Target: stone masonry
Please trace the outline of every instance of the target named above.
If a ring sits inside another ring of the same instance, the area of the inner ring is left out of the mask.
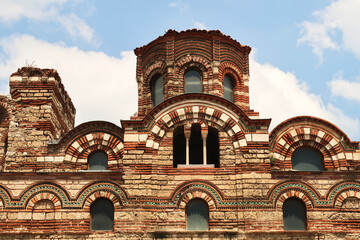
[[[317,117],[299,116],[284,121],[269,132],[270,119],[259,119],[259,114],[251,109],[249,103],[249,54],[252,49],[217,31],[191,30],[180,32],[169,30],[166,34],[135,50],[137,56],[138,112],[128,120],[122,120],[120,126],[104,121],[87,122],[74,127],[75,109],[55,69],[21,68],[10,76],[10,96],[0,96],[0,239],[356,239],[360,239],[360,143],[351,141],[346,134],[333,124]],[[211,165],[174,166],[175,129],[184,125],[185,136],[195,123],[201,127],[202,134],[214,128],[218,135],[218,167]],[[109,199],[114,207],[113,229],[108,231],[96,231],[91,228],[91,206],[99,198]],[[290,198],[296,198],[303,202],[306,208],[306,230],[284,230],[283,203]],[[317,151],[321,156],[323,171],[294,171],[292,164],[292,156],[298,148],[309,148]],[[200,231],[187,230],[187,207],[193,199],[202,199],[208,205],[208,229]],[[190,70],[197,70],[201,75],[202,93],[185,93],[185,74]],[[89,156],[96,151],[103,151],[108,155],[107,170],[89,170]],[[152,78],[162,75],[164,100],[155,107],[152,101]],[[224,75],[229,75],[233,80],[233,101],[224,100]]]

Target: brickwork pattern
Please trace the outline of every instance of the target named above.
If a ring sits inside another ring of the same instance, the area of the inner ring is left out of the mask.
[[[169,30],[165,35],[142,47],[136,49],[139,104],[138,113],[129,120],[121,120],[121,127],[105,121],[95,121],[84,123],[74,128],[75,109],[55,69],[21,68],[10,77],[10,97],[0,95],[0,239],[196,239],[360,239],[360,164],[360,143],[352,141],[338,128],[325,120],[306,116],[295,117],[281,123],[269,134],[270,119],[258,119],[258,113],[249,108],[249,59],[250,47],[245,46],[218,31],[191,30],[180,32]],[[182,125],[187,129],[196,122],[205,132],[209,126],[217,130],[219,143],[219,166],[193,165],[174,167],[173,162],[174,129]],[[283,204],[289,198],[299,198],[306,205],[307,231],[284,231]],[[98,198],[108,198],[114,205],[114,222],[112,231],[91,231],[91,206]],[[323,155],[324,171],[318,172],[298,171],[292,170],[291,157],[294,151],[302,147],[314,148]],[[186,206],[193,199],[203,199],[209,207],[209,229],[205,231],[186,231]],[[184,94],[184,74],[190,69],[201,71],[203,93]],[[161,75],[163,79],[164,101],[155,107],[152,105],[150,88],[152,77]],[[108,155],[108,170],[94,171],[89,169],[88,156],[99,149]],[[235,82],[234,103],[224,99],[223,80],[226,74],[230,74]]]

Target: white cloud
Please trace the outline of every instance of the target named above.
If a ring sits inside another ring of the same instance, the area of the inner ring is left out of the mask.
[[[195,28],[200,29],[205,29],[206,31],[206,27],[204,22],[200,22],[196,21],[194,22]]]
[[[302,23],[301,38],[299,39],[299,43],[307,43],[313,48],[313,52],[322,58],[323,49],[337,49],[340,47],[349,50],[359,58],[360,58],[360,0],[338,0],[333,2],[323,10],[314,12],[314,16],[316,17],[316,21],[312,22],[306,21]],[[339,37],[338,33],[341,33],[342,40],[337,42],[335,38]]]
[[[0,48],[4,53],[0,59],[0,79],[2,84],[8,84],[9,75],[27,62],[35,61],[36,66],[42,68],[53,68],[57,69],[64,85],[72,100],[77,110],[76,124],[86,121],[97,120],[104,120],[113,122],[119,126],[119,119],[127,119],[137,111],[137,86],[135,77],[136,59],[133,51],[122,52],[119,58],[109,56],[102,52],[89,51],[89,52],[82,51],[75,47],[68,47],[60,43],[54,44],[40,40],[28,35],[20,35],[16,36],[11,36],[0,40]],[[7,88],[5,93],[9,93]]]
[[[280,123],[285,120],[292,117],[302,115],[308,115],[322,118],[335,124],[338,126],[351,137],[360,137],[360,127],[358,119],[354,119],[344,114],[341,110],[330,104],[324,104],[320,96],[310,93],[306,84],[299,81],[293,73],[285,72],[269,64],[259,64],[251,57],[250,62],[251,77],[250,82],[250,99],[251,107],[260,112],[260,117],[272,118],[271,129]]]
[[[92,44],[96,44],[94,37],[94,30],[82,19],[73,13],[62,13],[62,9],[65,3],[70,0],[28,0],[24,1],[18,0],[0,0],[0,22],[7,24],[10,24],[23,18],[39,21],[52,22],[61,24],[70,35],[74,37],[78,37]]]
[[[181,1],[182,0],[179,0],[172,2],[167,5],[172,8],[177,8],[180,12],[184,12],[184,11],[188,10],[189,6]]]
[[[338,74],[334,76],[333,80],[328,83],[329,89],[330,87],[331,93],[335,96],[339,96],[349,100],[353,100],[359,102],[360,104],[360,81],[358,82],[352,82],[347,80],[343,78],[341,74]]]
[[[40,40],[28,35],[14,35],[0,40],[0,49],[3,53],[0,57],[0,87],[7,86],[9,75],[17,69],[19,65],[34,61],[39,68],[53,68],[57,69],[68,92],[77,110],[77,123],[99,119],[113,122],[118,125],[120,119],[127,119],[137,111],[137,87],[135,77],[136,59],[132,52],[122,52],[119,58],[109,56],[102,52],[88,52],[82,51],[75,47],[68,47],[60,43],[54,44]],[[319,96],[310,93],[306,85],[298,80],[294,74],[288,72],[284,72],[277,68],[268,64],[259,64],[251,57],[250,64],[251,68],[250,93],[251,107],[260,112],[261,117],[272,118],[272,127],[289,118],[299,115],[311,115],[323,118],[336,124],[352,137],[360,136],[359,121],[346,116],[341,110],[329,104],[325,105]],[[4,93],[9,93],[7,88]]]

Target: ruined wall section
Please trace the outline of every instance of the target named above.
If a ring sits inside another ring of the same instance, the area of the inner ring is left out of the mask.
[[[44,167],[42,163],[37,163],[37,157],[46,155],[47,151],[48,142],[59,138],[74,127],[75,109],[66,91],[65,91],[60,78],[56,71],[52,69],[42,69],[26,67],[20,69],[10,77],[10,90],[11,96],[14,102],[14,111],[10,118],[10,125],[8,139],[8,152],[6,160],[6,170],[11,171],[15,170],[26,171],[35,171]]]

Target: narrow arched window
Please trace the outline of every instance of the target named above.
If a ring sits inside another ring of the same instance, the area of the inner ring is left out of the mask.
[[[151,92],[153,105],[156,106],[162,102],[163,100],[163,79],[161,76],[157,75],[156,76],[152,78],[151,83]]]
[[[208,220],[209,218],[209,210],[208,205],[205,201],[201,199],[195,198],[188,202],[186,206],[186,224],[187,230],[204,231],[208,230],[209,228]]]
[[[203,162],[203,140],[201,134],[201,125],[199,124],[193,124],[191,128],[191,134],[189,144],[190,154],[190,164],[202,164]]]
[[[224,89],[224,98],[232,102],[234,101],[234,82],[232,78],[228,75],[225,75],[224,77],[224,81],[223,85]]]
[[[176,128],[175,129],[173,133],[173,166],[176,167],[177,167],[178,164],[185,164],[186,162],[186,141],[184,133],[184,126],[180,126]]]
[[[284,202],[283,207],[283,214],[284,226],[284,230],[306,230],[306,208],[304,203],[300,200],[296,198],[289,198]]]
[[[185,93],[202,93],[201,77],[200,73],[194,70],[191,70],[185,74]]]
[[[97,151],[95,152],[90,154],[88,159],[89,169],[90,170],[107,170],[108,168],[108,157],[106,153],[102,151]]]
[[[292,167],[294,170],[305,171],[323,171],[323,163],[321,154],[315,150],[310,148],[300,148],[295,150],[293,154],[291,159],[292,161]]]
[[[114,216],[114,208],[113,204],[109,199],[103,198],[99,198],[92,204],[90,209],[91,215],[91,230],[113,230]]]
[[[207,162],[208,164],[212,164],[216,167],[219,167],[219,137],[218,130],[214,128],[210,127],[208,129],[208,133],[206,142],[207,150]]]

